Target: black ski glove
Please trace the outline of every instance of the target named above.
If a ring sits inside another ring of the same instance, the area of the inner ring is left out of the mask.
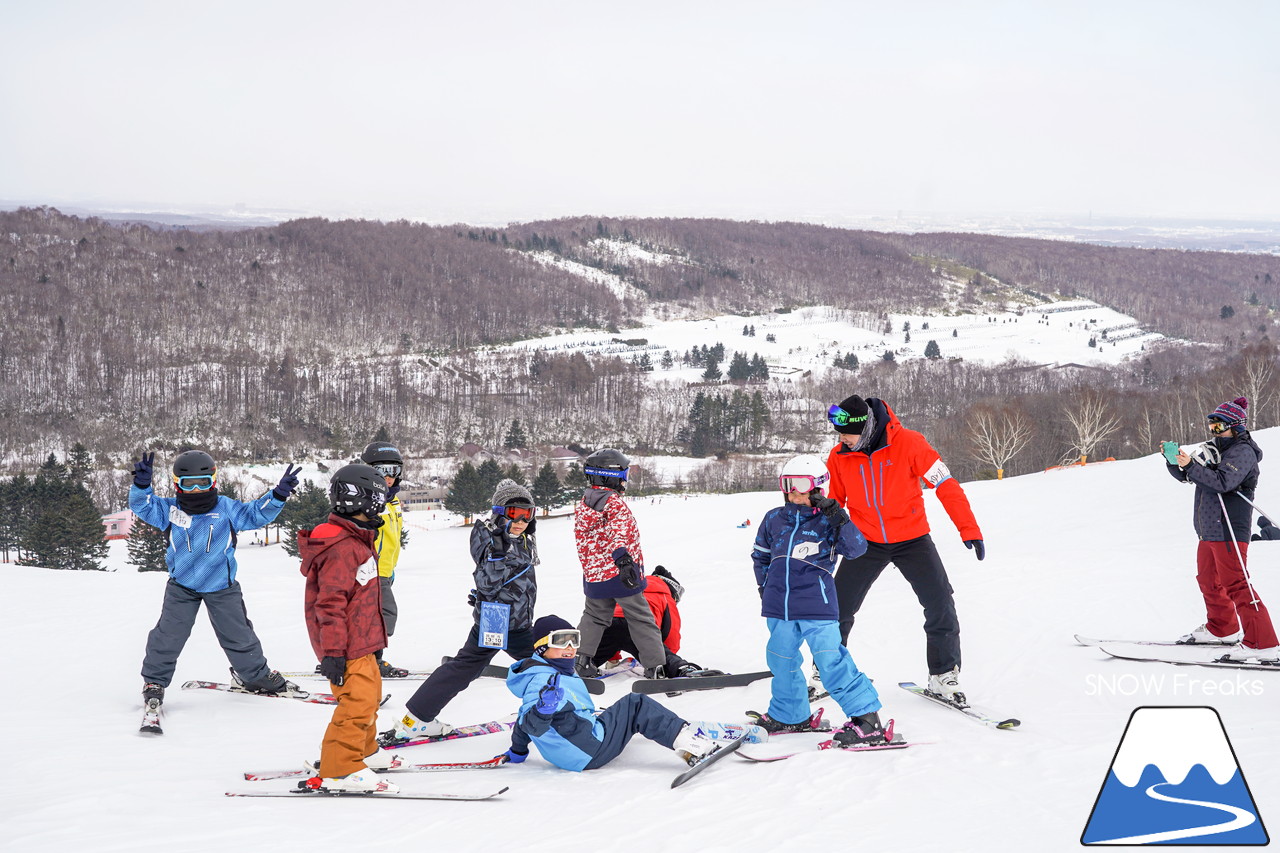
[[[850,520],[846,511],[833,499],[823,496],[819,490],[810,493],[810,501],[825,517],[834,530],[838,530]]]
[[[153,477],[153,468],[155,453],[143,453],[140,460],[134,464],[134,484],[139,488],[144,489],[151,486]]]
[[[984,542],[982,539],[964,540],[965,547],[975,551],[976,556],[979,561],[983,560],[985,556],[985,549]]]
[[[273,490],[274,497],[283,502],[287,500],[300,483],[297,475],[301,470],[300,466],[294,467],[287,464],[286,471],[278,483]]]
[[[320,664],[319,673],[329,680],[335,686],[343,686],[345,678],[346,657],[325,656]]]
[[[625,548],[619,548],[613,552],[612,558],[618,570],[621,581],[627,589],[635,589],[639,587],[639,580],[636,565]]]

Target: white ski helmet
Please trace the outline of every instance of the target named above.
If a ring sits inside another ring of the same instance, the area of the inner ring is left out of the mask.
[[[779,485],[784,495],[793,491],[810,492],[816,489],[824,489],[829,480],[829,475],[825,464],[819,457],[811,455],[801,455],[793,458],[785,464],[779,477]]]

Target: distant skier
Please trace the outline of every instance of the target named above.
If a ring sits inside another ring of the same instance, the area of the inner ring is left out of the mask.
[[[1247,398],[1240,397],[1217,406],[1207,417],[1211,438],[1192,455],[1179,448],[1175,464],[1165,463],[1173,478],[1196,485],[1192,520],[1200,541],[1197,550],[1197,580],[1206,606],[1207,622],[1179,639],[1179,643],[1233,645],[1223,657],[1239,660],[1280,660],[1280,644],[1268,612],[1250,581],[1246,563],[1252,514],[1251,504],[1259,478],[1259,463],[1263,454],[1246,429]]]
[[[802,669],[801,645],[807,644],[825,686],[849,718],[833,738],[841,747],[887,742],[887,735],[878,713],[882,706],[877,690],[855,664],[847,648],[840,641],[834,572],[837,554],[854,561],[867,550],[866,540],[850,521],[847,512],[822,492],[830,479],[826,468],[817,456],[800,455],[787,462],[778,478],[785,504],[767,512],[759,526],[752,555],[755,579],[770,634],[765,654],[772,677],[772,698],[766,714],[752,713],[762,727],[771,733],[812,731],[812,716]]]
[[[965,493],[923,434],[906,428],[883,400],[854,395],[829,408],[827,417],[841,440],[829,453],[830,497],[843,506],[868,542],[867,553],[855,560],[843,559],[836,577],[842,639],[845,643],[869,589],[891,561],[911,585],[924,611],[929,691],[963,705],[967,700],[959,685],[961,658],[958,620],[951,583],[930,534],[921,485],[933,488],[964,542],[980,562],[985,556],[984,540]]]
[[[169,534],[165,560],[169,576],[159,620],[149,634],[142,669],[144,702],[161,701],[175,671],[177,660],[188,639],[202,603],[205,607],[213,630],[230,663],[234,681],[252,692],[271,694],[297,690],[297,686],[269,668],[259,640],[248,617],[237,575],[236,532],[260,528],[273,522],[298,484],[298,468],[289,466],[272,491],[252,501],[239,501],[217,493],[217,464],[207,452],[188,449],[173,460],[171,472],[176,498],[157,497],[152,486],[155,453],[144,453],[135,466],[128,506],[141,520]]]
[[[687,722],[650,697],[631,692],[604,710],[598,712],[583,680],[575,672],[575,657],[581,642],[581,633],[562,618],[553,615],[540,618],[533,625],[534,655],[511,666],[506,685],[521,703],[509,748],[504,755],[510,763],[521,763],[527,759],[531,742],[546,761],[562,769],[576,771],[599,769],[617,757],[636,733],[675,751],[690,766],[716,748],[716,740],[739,735],[721,723]],[[766,733],[758,727],[746,725],[740,733],[754,742],[764,739]]]
[[[401,551],[401,542],[404,525],[402,507],[398,499],[404,463],[400,451],[392,443],[375,441],[366,446],[361,455],[361,460],[375,469],[384,479],[388,488],[387,502],[380,515],[383,523],[378,529],[375,546],[378,556],[379,583],[382,591],[382,613],[388,639],[394,634],[398,617],[398,606],[393,590],[396,569]],[[376,653],[382,678],[403,678],[408,675],[408,670],[393,666],[383,659],[384,649],[379,649]]]

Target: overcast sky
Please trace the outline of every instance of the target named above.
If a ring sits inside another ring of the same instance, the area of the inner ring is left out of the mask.
[[[200,4],[127,0],[0,0],[0,201],[147,209],[250,208],[323,215],[491,224],[566,215],[716,216],[831,221],[865,213],[1227,217],[1280,218],[1280,2],[1099,0],[764,2],[745,0],[542,0],[379,2],[220,0]]]

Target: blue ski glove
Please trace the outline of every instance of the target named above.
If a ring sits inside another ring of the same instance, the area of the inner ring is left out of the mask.
[[[975,551],[977,559],[981,561],[985,558],[985,549],[984,542],[982,539],[964,540],[965,547]]]
[[[136,462],[133,469],[134,475],[134,484],[139,488],[144,489],[151,486],[153,477],[153,468],[155,453],[142,453],[140,461]]]
[[[511,764],[518,764],[523,762],[528,758],[528,753],[519,753],[509,748],[501,757],[505,757],[507,762]]]
[[[344,685],[346,664],[347,662],[345,657],[326,656],[320,663],[319,672],[322,675],[334,685],[339,687]]]
[[[564,689],[559,686],[560,674],[557,672],[551,676],[547,683],[539,692],[539,702],[536,708],[537,712],[544,715],[552,715],[559,709],[564,700]]]
[[[297,474],[302,470],[300,466],[294,467],[287,464],[286,471],[273,491],[275,497],[282,502],[287,500],[298,486],[299,482]]]

